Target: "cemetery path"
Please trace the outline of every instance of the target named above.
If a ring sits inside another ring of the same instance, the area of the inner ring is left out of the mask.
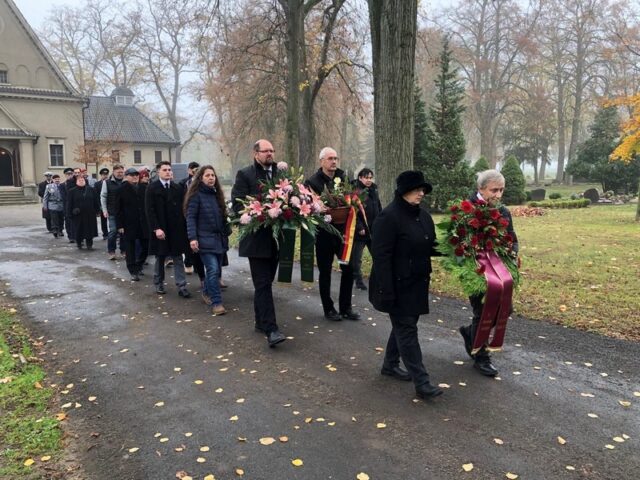
[[[233,254],[223,275],[230,288],[223,295],[229,314],[214,318],[198,298],[180,299],[171,283],[162,298],[153,293],[149,274],[140,283],[130,283],[123,261],[108,262],[100,240],[94,252],[78,251],[74,245],[46,234],[37,206],[0,207],[0,293],[18,301],[28,327],[43,342],[48,381],[59,386],[58,409],[67,413],[66,425],[76,434],[87,478],[94,480],[173,479],[181,471],[198,480],[212,474],[217,479],[494,479],[498,478],[545,479],[636,479],[639,468],[640,345],[516,317],[510,322],[505,349],[493,357],[501,373],[497,380],[479,376],[466,356],[457,329],[471,314],[463,302],[434,297],[432,313],[422,318],[419,327],[425,362],[435,384],[444,384],[445,394],[432,401],[415,401],[411,384],[380,376],[379,371],[390,326],[387,317],[371,309],[364,292],[355,292],[354,308],[364,314],[360,322],[329,322],[324,320],[316,285],[307,289],[299,282],[274,287],[279,325],[290,339],[275,349],[268,349],[264,337],[253,331],[252,290],[247,261]],[[197,277],[190,276],[192,293],[197,291]]]

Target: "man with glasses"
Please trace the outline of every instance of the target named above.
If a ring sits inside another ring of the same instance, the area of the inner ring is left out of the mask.
[[[331,278],[333,261],[335,256],[340,256],[342,247],[342,239],[320,228],[316,237],[316,259],[319,272],[319,289],[325,318],[334,321],[339,321],[343,319],[352,320],[360,320],[360,315],[352,310],[353,270],[351,264],[340,264],[341,274],[339,301],[339,312],[335,309],[331,294]],[[329,147],[324,147],[319,154],[320,169],[305,182],[310,187],[320,196],[325,189],[333,191],[335,178],[339,178],[343,183],[347,181],[345,172],[338,168],[339,164],[339,158],[336,151]],[[343,234],[345,225],[334,225]]]
[[[277,245],[273,237],[272,229],[263,227],[255,232],[244,237],[239,243],[239,257],[248,257],[254,289],[255,330],[266,334],[269,347],[273,347],[287,339],[278,329],[272,292],[272,284],[277,270],[279,254]],[[241,200],[249,195],[254,196],[260,193],[259,183],[272,178],[275,168],[273,157],[275,152],[272,145],[269,141],[261,139],[254,144],[253,150],[254,160],[251,165],[238,171],[234,185],[232,189],[233,208],[236,213],[240,212],[242,208]]]
[[[179,295],[184,298],[192,297],[186,286],[186,280],[182,256],[189,247],[186,228],[186,223],[183,212],[184,188],[178,184],[172,181],[173,175],[171,163],[167,161],[162,161],[157,165],[158,178],[149,184],[146,191],[145,208],[149,229],[150,240],[148,254],[156,256],[154,275],[155,292],[160,295],[167,293],[164,286],[165,274],[165,259],[171,256],[174,266],[174,276]]]
[[[359,211],[357,216],[355,236],[351,258],[351,262],[356,288],[366,292],[367,288],[363,280],[361,269],[363,251],[366,246],[371,254],[371,228],[377,216],[382,209],[376,184],[373,182],[374,178],[373,170],[364,167],[358,174],[358,179],[354,181],[354,185],[358,190],[366,192],[366,196],[364,200],[364,215]]]

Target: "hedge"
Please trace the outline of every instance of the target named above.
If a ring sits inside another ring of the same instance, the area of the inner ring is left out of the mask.
[[[588,207],[592,202],[588,199],[580,199],[576,200],[572,200],[552,201],[547,200],[543,201],[533,201],[528,203],[528,207],[534,207],[558,209],[584,208]]]

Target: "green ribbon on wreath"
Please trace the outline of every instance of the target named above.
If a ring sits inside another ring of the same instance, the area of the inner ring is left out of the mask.
[[[280,233],[279,250],[279,255],[278,282],[287,283],[291,284],[295,251],[296,235],[296,230],[292,228],[282,228]],[[314,251],[315,237],[305,229],[301,229],[300,254],[301,280],[305,282],[313,282],[314,272]]]

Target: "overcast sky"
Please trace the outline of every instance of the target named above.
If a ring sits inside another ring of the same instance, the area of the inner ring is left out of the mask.
[[[52,7],[60,5],[72,5],[76,6],[82,4],[84,0],[14,0],[14,2],[18,7],[29,23],[35,30],[39,30],[44,20],[52,8]]]

